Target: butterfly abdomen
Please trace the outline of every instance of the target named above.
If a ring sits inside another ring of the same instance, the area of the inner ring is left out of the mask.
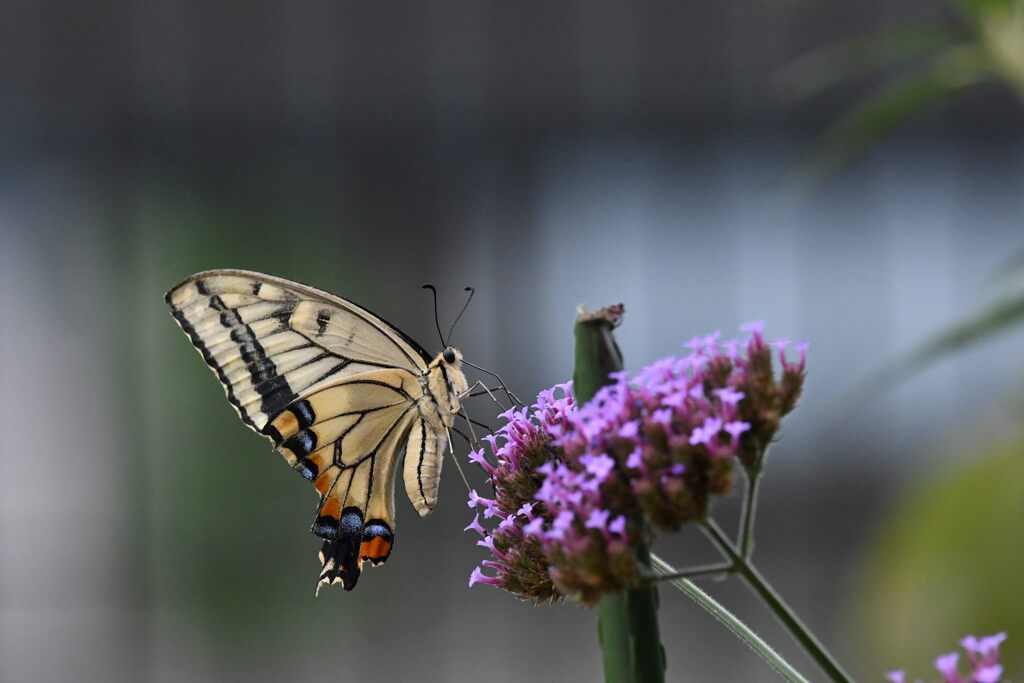
[[[421,517],[430,513],[436,505],[444,448],[441,436],[436,426],[426,419],[422,417],[413,425],[406,445],[403,476],[407,495]]]

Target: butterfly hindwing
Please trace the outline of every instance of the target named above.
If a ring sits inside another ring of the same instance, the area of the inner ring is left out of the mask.
[[[287,406],[263,428],[289,464],[312,483],[320,495],[318,510],[311,531],[324,539],[320,584],[340,582],[349,590],[354,587],[364,558],[378,564],[388,559],[394,537],[394,480],[399,457],[417,415],[416,396],[420,386],[409,372],[396,369],[379,369],[340,379]]]

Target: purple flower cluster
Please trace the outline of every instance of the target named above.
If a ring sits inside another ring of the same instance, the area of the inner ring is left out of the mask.
[[[505,424],[489,441],[496,465],[480,450],[469,457],[488,473],[495,492],[493,500],[470,495],[470,507],[483,509],[483,518],[500,518],[496,527],[488,531],[476,517],[470,526],[483,536],[479,542],[495,557],[474,571],[469,582],[493,583],[523,597],[543,601],[568,596],[590,605],[606,593],[623,590],[637,578],[636,548],[655,530],[677,531],[684,523],[705,517],[711,496],[730,492],[737,458],[745,467],[759,467],[765,449],[778,430],[782,416],[794,408],[804,380],[806,345],[796,344],[797,360],[787,359],[783,342],[765,343],[759,322],[743,326],[749,337],[741,341],[720,342],[718,333],[690,340],[688,355],[661,359],[631,376],[620,372],[585,405],[576,407],[566,384],[541,392],[532,408],[504,413]],[[772,347],[776,349],[783,370],[777,381],[772,366]]]
[[[966,652],[970,671],[966,674],[961,674],[959,668],[960,654],[956,651],[936,657],[935,667],[942,676],[942,683],[998,683],[1002,680],[1003,668],[999,663],[999,646],[1008,636],[1002,632],[994,635],[980,638],[973,636],[966,637],[959,642]],[[885,678],[893,683],[906,683],[907,679],[904,671],[892,671]]]
[[[477,543],[490,551],[495,559],[485,561],[471,573],[469,586],[479,582],[497,585],[524,598],[542,602],[559,600],[562,596],[555,588],[544,551],[545,529],[556,530],[554,514],[537,497],[548,466],[561,460],[559,449],[552,443],[551,432],[561,429],[567,415],[575,410],[569,383],[543,391],[530,409],[510,410],[499,416],[507,422],[493,435],[485,436],[496,461],[493,465],[481,450],[470,453],[470,459],[485,470],[494,489],[494,498],[484,498],[471,490],[469,497],[469,508],[482,509],[484,520],[498,519],[497,525],[488,530],[481,524],[479,511],[466,530],[475,530],[482,538]],[[484,574],[483,567],[494,571],[494,575]]]
[[[566,430],[555,439],[564,450],[569,461],[585,465],[588,460],[608,458],[618,464],[616,475],[602,487],[602,493],[610,508],[632,514],[639,512],[654,528],[676,532],[684,523],[705,517],[711,495],[728,495],[733,482],[734,455],[747,467],[759,466],[764,451],[778,430],[783,415],[794,408],[802,386],[806,359],[806,344],[796,344],[798,361],[785,358],[785,341],[774,342],[783,369],[780,382],[773,373],[771,347],[764,341],[760,321],[743,326],[750,335],[743,341],[732,340],[720,343],[718,333],[689,340],[687,356],[662,358],[632,376],[620,372],[587,403],[568,417]]]

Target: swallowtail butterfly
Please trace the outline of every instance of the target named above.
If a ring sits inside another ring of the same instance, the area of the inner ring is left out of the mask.
[[[377,566],[388,558],[394,542],[394,484],[399,461],[404,457],[402,476],[407,496],[422,517],[435,507],[443,456],[453,422],[467,388],[460,351],[449,346],[433,357],[404,333],[362,307],[331,294],[284,279],[242,270],[213,270],[193,275],[169,291],[165,298],[176,320],[223,386],[228,400],[247,427],[269,438],[290,466],[313,484],[321,499],[311,531],[323,539],[318,587],[341,582],[347,591],[355,587],[364,559]]]

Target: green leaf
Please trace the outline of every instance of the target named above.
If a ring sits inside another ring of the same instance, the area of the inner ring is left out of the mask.
[[[986,9],[978,14],[976,23],[980,44],[991,62],[993,73],[1024,101],[1024,0],[1016,0],[1012,4],[1006,5],[1001,4]]]
[[[993,277],[993,285],[1000,290],[1008,293],[1019,287],[1024,291],[1024,249],[1019,249],[1016,253],[1007,260],[1001,267],[997,269]]]
[[[968,14],[975,17],[986,12],[999,11],[1021,4],[1020,0],[954,0],[952,1]]]
[[[792,62],[776,75],[777,82],[793,99],[803,99],[836,84],[870,74],[882,68],[917,58],[933,55],[953,45],[956,37],[949,27],[941,25],[922,25],[902,28],[834,43],[819,48]]]
[[[1017,291],[1004,294],[926,342],[912,352],[901,362],[897,364],[897,378],[903,378],[947,355],[969,346],[986,340],[1024,321],[1024,285]]]
[[[862,379],[837,400],[823,431],[828,433],[847,424],[866,407],[873,404],[872,398],[891,388],[940,359],[975,344],[984,342],[994,336],[1024,322],[1024,250],[1011,258],[1007,265],[997,271],[994,280],[999,289],[987,302],[922,343],[908,353],[886,364]]]
[[[958,46],[946,50],[934,60],[931,70],[922,76],[890,86],[871,97],[839,122],[816,143],[798,173],[807,175],[812,179],[819,179],[829,175],[900,125],[922,112],[956,90],[976,82],[990,72],[987,57],[976,47]]]
[[[789,683],[807,683],[806,679],[762,639],[739,619],[690,580],[683,578],[673,578],[670,583],[688,596],[720,622],[761,657]],[[651,555],[652,568],[660,575],[674,574],[676,569],[657,556]]]

